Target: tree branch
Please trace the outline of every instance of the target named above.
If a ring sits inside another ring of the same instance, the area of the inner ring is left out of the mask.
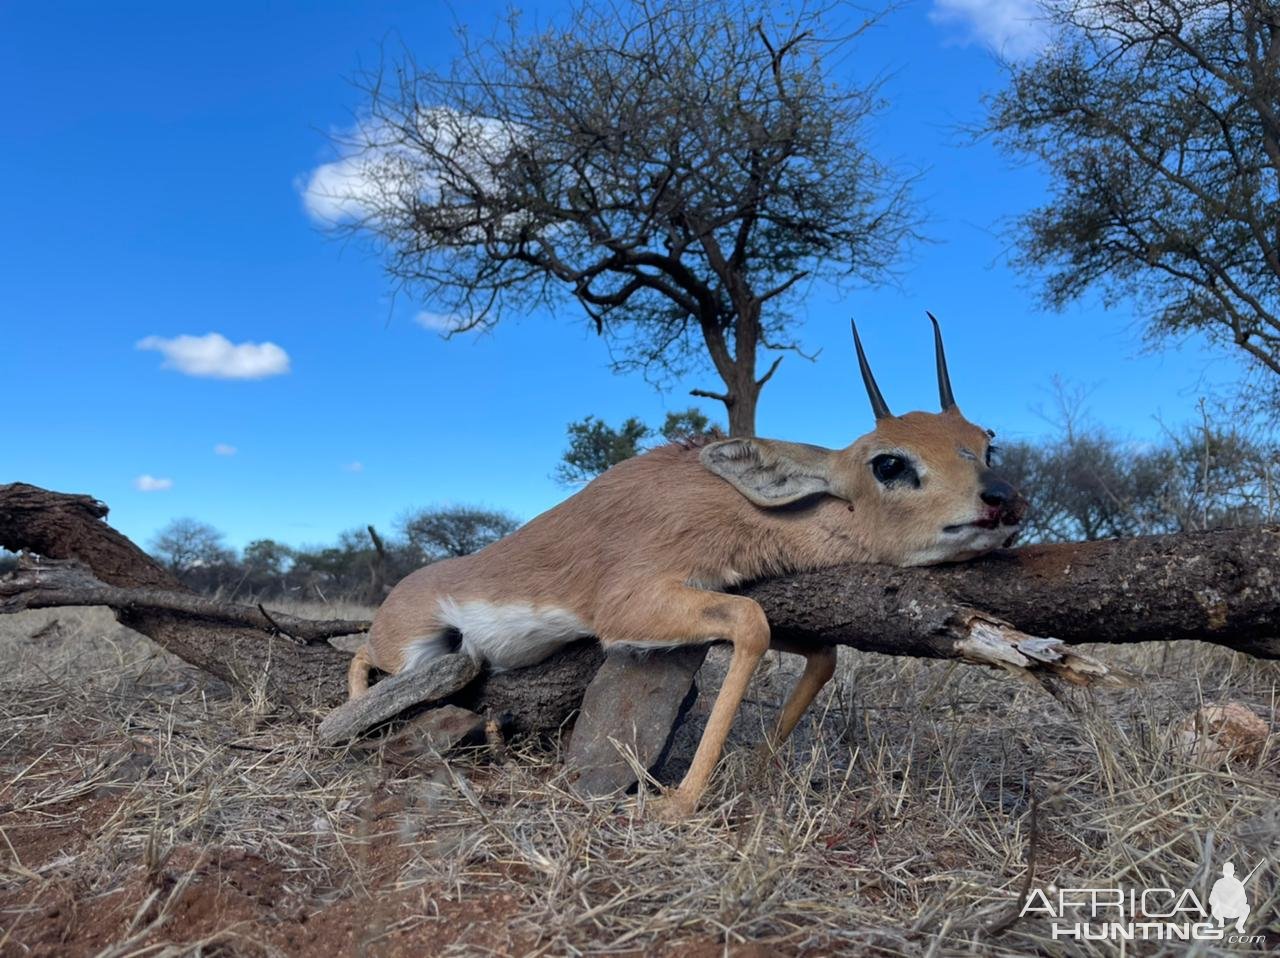
[[[763,387],[775,373],[784,357],[779,355],[774,360],[766,372],[757,382],[757,386]]]
[[[713,399],[721,402],[728,406],[733,402],[733,396],[727,393],[717,393],[712,391],[694,388],[690,390],[690,395],[694,397]]]
[[[80,606],[105,606],[121,611],[140,610],[173,612],[219,625],[244,626],[287,637],[303,645],[318,644],[335,637],[366,632],[370,623],[366,620],[310,620],[280,612],[269,613],[261,607],[221,601],[188,592],[154,588],[124,588],[101,583],[85,565],[77,560],[45,560],[23,557],[16,572],[0,580],[0,615],[32,609]]]

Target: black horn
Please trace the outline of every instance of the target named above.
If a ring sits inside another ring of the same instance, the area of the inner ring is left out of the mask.
[[[892,415],[876,383],[862,346],[855,322],[851,318],[851,325],[861,373],[864,384],[867,390],[875,419],[878,420]]]
[[[941,408],[944,412],[956,407],[948,372],[943,342],[938,321],[931,312],[925,312],[933,324],[936,354],[936,364]]]

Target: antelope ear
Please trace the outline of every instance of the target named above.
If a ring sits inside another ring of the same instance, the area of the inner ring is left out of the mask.
[[[789,504],[810,496],[830,493],[830,468],[833,451],[819,446],[760,439],[735,438],[709,444],[701,450],[700,459],[705,467],[730,483],[751,502],[763,507],[776,507]]]

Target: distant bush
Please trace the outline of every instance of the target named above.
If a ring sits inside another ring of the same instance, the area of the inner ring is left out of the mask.
[[[644,451],[646,440],[661,440],[667,442],[722,436],[724,429],[694,406],[685,410],[668,412],[660,429],[654,429],[635,417],[629,417],[616,429],[593,415],[571,423],[567,427],[569,444],[553,476],[560,484],[568,486],[584,484],[613,466]]]
[[[1024,537],[1027,541],[1076,541],[1271,523],[1280,520],[1280,445],[1251,435],[1233,426],[1204,425],[1181,430],[1156,443],[1143,444],[1122,440],[1097,429],[1065,435],[1045,443],[1003,443],[1000,472],[1026,494],[1031,504]]]
[[[385,539],[370,527],[350,529],[340,533],[335,543],[292,546],[269,539],[252,540],[239,555],[226,546],[222,533],[205,523],[185,518],[172,521],[151,540],[151,554],[187,586],[199,592],[242,601],[283,597],[379,603],[392,585],[419,567],[441,559],[469,554],[519,527],[520,521],[506,512],[461,506],[411,511],[399,520],[397,536]]]
[[[521,523],[513,515],[500,511],[460,506],[421,510],[406,515],[399,521],[399,529],[409,548],[425,562],[471,554],[516,530]]]

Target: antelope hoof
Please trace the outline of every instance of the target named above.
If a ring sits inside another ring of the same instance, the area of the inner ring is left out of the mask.
[[[678,789],[664,791],[662,795],[649,798],[645,806],[648,816],[663,822],[674,824],[686,821],[693,815],[696,808],[696,801],[692,800],[681,794]]]

